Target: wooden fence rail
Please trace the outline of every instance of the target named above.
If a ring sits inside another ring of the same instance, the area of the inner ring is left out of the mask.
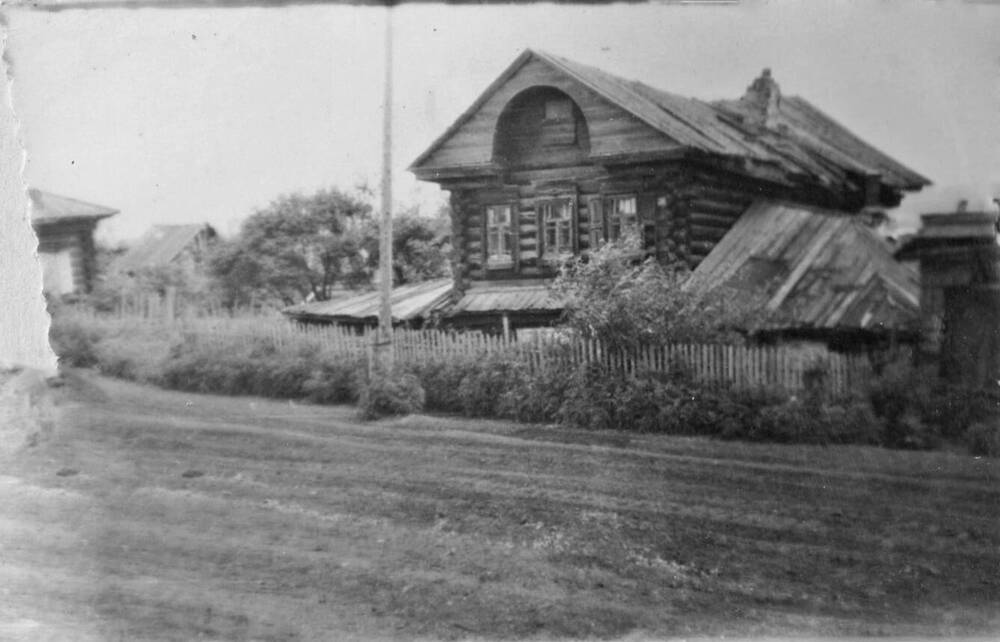
[[[395,359],[399,364],[410,365],[438,361],[474,360],[501,353],[534,371],[559,363],[575,365],[598,364],[625,373],[648,371],[665,373],[683,370],[705,385],[743,387],[768,386],[792,392],[805,389],[813,376],[815,384],[834,394],[847,393],[868,381],[873,374],[867,355],[833,353],[817,347],[677,344],[645,347],[628,352],[609,349],[597,342],[554,333],[520,339],[479,333],[438,330],[396,330],[394,334]],[[281,318],[215,319],[204,318],[181,321],[181,333],[198,335],[204,340],[251,342],[266,338],[279,350],[314,349],[347,357],[369,356],[373,337],[371,331],[357,332],[338,326],[297,326]]]

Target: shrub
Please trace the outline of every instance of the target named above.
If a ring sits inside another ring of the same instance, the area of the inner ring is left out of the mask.
[[[356,372],[363,371],[363,365],[359,359],[346,359],[332,355],[324,355],[317,344],[307,341],[289,348],[280,349],[271,338],[263,337],[249,340],[203,341],[195,334],[175,344],[163,364],[162,381],[166,387],[193,391],[235,395],[258,395],[276,398],[307,399],[323,403],[335,403],[357,400]]]
[[[514,381],[510,387],[501,395],[498,405],[498,412],[500,416],[523,422],[554,422],[558,420],[559,411],[573,377],[574,367],[566,363],[557,362],[541,368],[535,373],[525,373]]]
[[[1000,408],[996,394],[985,390],[965,388],[941,382],[927,396],[919,395],[915,400],[921,416],[925,422],[937,428],[942,437],[949,439],[960,439],[969,427],[992,417]]]
[[[552,286],[553,293],[564,305],[566,323],[582,337],[599,339],[608,348],[634,349],[644,345],[671,342],[713,342],[737,339],[770,317],[763,309],[760,293],[734,290],[728,287],[714,288],[707,291],[685,287],[690,270],[684,260],[675,260],[668,268],[650,257],[642,262],[642,240],[633,234],[594,250],[587,257],[565,262]]]
[[[593,429],[609,429],[615,427],[615,416],[614,403],[617,393],[617,387],[607,371],[600,363],[581,365],[573,374],[567,386],[565,395],[557,415],[560,422],[570,426]]]
[[[738,420],[739,413],[725,393],[691,386],[674,410],[666,418],[666,432],[677,434],[709,436],[727,438],[743,438],[746,431],[746,425]]]
[[[938,447],[941,441],[939,432],[936,427],[924,421],[920,414],[914,410],[910,410],[894,421],[886,421],[884,432],[883,444],[889,447],[901,449],[924,450]]]
[[[882,376],[874,381],[869,390],[869,396],[873,410],[884,423],[883,444],[890,447],[923,449],[936,447],[942,439],[959,439],[965,434],[969,426],[987,419],[997,411],[999,401],[995,392],[953,386],[940,380],[930,367],[921,368],[902,363],[890,364]]]
[[[756,421],[746,435],[749,439],[761,441],[769,441],[783,443],[798,443],[817,440],[816,435],[823,432],[819,419],[801,400],[793,399],[786,402],[766,407],[761,410]]]
[[[875,414],[870,404],[863,398],[849,398],[834,404],[824,406],[822,410],[822,419],[825,431],[825,443],[876,445],[882,444],[885,434],[885,427],[883,423]]]
[[[869,386],[868,395],[874,413],[888,424],[894,424],[899,422],[913,402],[913,388],[918,384],[912,367],[907,364],[899,363],[888,364],[880,376],[875,379]]]
[[[416,365],[410,366],[409,371],[419,379],[425,391],[425,405],[427,409],[443,412],[460,413],[464,411],[460,387],[463,379],[472,372],[476,365],[473,359],[456,359],[449,360],[444,359],[436,360],[429,360]]]
[[[73,367],[92,367],[97,364],[98,358],[94,348],[104,334],[96,326],[77,319],[54,316],[49,331],[49,337],[50,343],[60,362]]]
[[[418,380],[414,375],[407,373],[395,373],[388,375],[375,375],[362,387],[359,400],[359,415],[364,420],[372,420],[384,416],[405,415],[415,413],[423,409],[425,401],[425,393]]]
[[[157,383],[160,379],[163,359],[167,356],[169,344],[160,338],[135,334],[127,334],[103,338],[93,349],[96,359],[96,366],[101,373],[110,376],[130,380],[152,383]]]
[[[460,398],[463,414],[473,417],[498,417],[501,399],[508,391],[521,385],[528,372],[524,364],[503,354],[495,354],[483,359],[468,371],[462,379],[458,387],[458,394]]]
[[[314,403],[329,404],[354,403],[358,401],[366,366],[363,359],[359,358],[351,359],[345,359],[341,357],[323,356],[313,368],[308,378],[304,381],[302,388],[308,400]]]
[[[1000,419],[995,417],[991,420],[978,422],[969,427],[965,434],[965,440],[971,454],[981,456],[1000,457]]]
[[[197,345],[193,337],[189,337],[172,347],[169,356],[165,361],[161,377],[162,384],[168,388],[197,392],[215,392],[221,394],[234,394],[236,389],[245,389],[249,386],[241,381],[241,377],[245,379],[245,369],[236,365],[237,355],[230,351],[220,350]]]
[[[697,392],[686,382],[662,373],[643,372],[623,374],[600,364],[591,364],[580,368],[569,378],[557,416],[562,423],[591,429],[628,430],[639,432],[704,433],[705,408],[700,406],[694,411],[698,399]],[[711,434],[715,434],[717,429],[712,417],[707,419],[713,423]]]

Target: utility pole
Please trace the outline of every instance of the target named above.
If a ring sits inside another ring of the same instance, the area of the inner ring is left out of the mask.
[[[379,325],[375,335],[373,371],[386,375],[392,371],[394,358],[392,331],[392,315],[390,299],[393,273],[392,266],[392,187],[391,170],[392,154],[391,135],[393,43],[392,22],[393,8],[391,2],[386,5],[385,28],[385,41],[383,125],[383,155],[381,189],[380,258],[379,262],[380,292]]]

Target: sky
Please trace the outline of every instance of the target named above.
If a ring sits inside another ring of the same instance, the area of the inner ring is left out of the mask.
[[[24,178],[30,186],[119,209],[121,214],[100,224],[98,238],[111,243],[136,238],[153,223],[208,222],[225,234],[235,233],[241,220],[283,193],[379,183],[386,8],[305,4],[275,8],[96,9],[49,12],[13,7],[5,15],[14,108],[28,155]],[[737,98],[764,67],[770,67],[784,94],[801,95],[878,148],[931,179],[936,186],[906,199],[894,217],[901,227],[915,227],[918,213],[952,209],[960,196],[983,208],[1000,189],[1000,5],[909,0],[862,3],[830,0],[773,2],[748,0],[737,5],[717,6],[667,4],[466,6],[413,5],[394,8],[393,191],[397,204],[419,203],[430,211],[445,198],[435,185],[417,182],[405,169],[526,47],[538,48],[676,93],[706,99]]]

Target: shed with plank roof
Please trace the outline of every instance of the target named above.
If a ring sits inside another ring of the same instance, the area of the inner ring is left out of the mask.
[[[117,214],[118,210],[32,188],[28,190],[31,212],[31,222],[38,239],[38,253],[43,273],[43,290],[50,295],[57,296],[91,292],[96,276],[96,253],[93,235],[99,221]]]

